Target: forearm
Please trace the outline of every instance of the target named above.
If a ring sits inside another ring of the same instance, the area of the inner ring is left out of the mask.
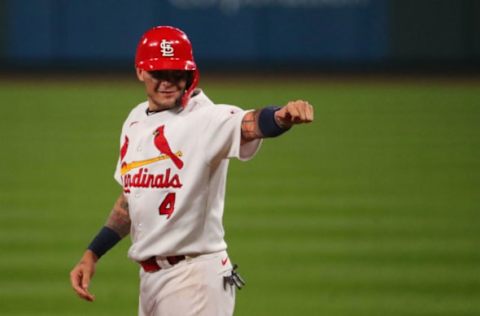
[[[250,141],[258,138],[275,137],[280,135],[286,131],[292,126],[298,124],[309,123],[313,121],[314,111],[312,106],[306,100],[289,101],[284,107],[270,107],[248,112],[244,115],[241,126],[242,143]]]
[[[285,124],[284,124],[275,118],[274,112],[277,110],[268,109],[264,109],[266,108],[252,111],[246,113],[242,121],[241,129],[242,139],[245,142],[261,138],[278,136],[279,135],[291,127]],[[272,126],[275,131],[271,134]]]
[[[128,211],[128,203],[124,195],[122,193],[118,199],[117,199],[104,227],[100,231],[90,244],[88,248],[96,257],[97,260],[114,246],[129,233],[131,224]]]
[[[128,201],[122,193],[115,203],[113,208],[106,222],[105,226],[113,230],[122,238],[129,234],[130,230],[131,223],[129,215]]]

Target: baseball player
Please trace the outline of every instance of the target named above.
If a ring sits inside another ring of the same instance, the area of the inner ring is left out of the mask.
[[[122,187],[122,192],[115,203],[105,225],[91,243],[79,262],[70,273],[71,285],[79,296],[88,301],[95,301],[89,286],[97,261],[120,240],[130,234],[132,243],[127,256],[140,264],[139,315],[232,315],[234,310],[235,291],[244,284],[227,254],[222,223],[226,180],[229,157],[247,161],[255,155],[263,138],[279,136],[295,124],[306,123],[313,121],[313,107],[306,101],[292,101],[281,107],[269,107],[247,111],[231,105],[216,105],[198,87],[199,73],[193,57],[191,44],[184,32],[170,26],[160,26],[146,31],[138,45],[135,62],[137,78],[145,85],[147,101],[133,108],[123,125],[120,140],[120,154],[114,177]]]

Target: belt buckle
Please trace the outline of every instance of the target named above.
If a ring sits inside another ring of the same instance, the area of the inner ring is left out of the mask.
[[[164,257],[156,256],[158,257],[154,257],[155,261],[161,270],[162,269],[167,269],[172,267],[173,266],[168,259],[170,257]]]
[[[172,267],[182,261],[186,259],[186,256],[180,255],[176,255],[178,256],[169,256],[167,257],[155,256],[148,259],[140,262],[141,265],[146,272],[154,272],[158,271],[162,269],[167,269]]]

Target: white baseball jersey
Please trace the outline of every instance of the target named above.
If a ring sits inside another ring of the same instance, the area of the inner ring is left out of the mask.
[[[228,158],[236,157],[241,160],[247,160],[253,157],[261,144],[261,140],[255,140],[241,145],[241,121],[246,111],[232,105],[215,105],[199,88],[184,109],[177,108],[147,115],[148,102],[141,103],[131,111],[122,128],[120,156],[114,177],[123,187],[124,193],[128,200],[131,223],[131,234],[132,244],[129,250],[129,257],[137,262],[154,256],[191,255],[218,252],[226,249],[222,222],[228,162]]]

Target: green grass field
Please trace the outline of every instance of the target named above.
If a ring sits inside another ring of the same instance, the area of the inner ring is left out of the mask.
[[[316,106],[316,120],[313,124],[296,128],[281,138],[266,141],[255,159],[246,163],[232,161],[230,169],[224,218],[230,255],[247,281],[247,287],[238,293],[236,315],[363,315],[367,316],[426,315],[480,315],[480,81],[404,80],[320,80],[284,81],[210,80],[205,76],[202,86],[214,101],[252,108],[270,104],[284,104],[288,99],[305,98]],[[100,261],[91,289],[98,299],[92,304],[79,300],[69,285],[69,272],[105,220],[120,190],[112,177],[117,158],[120,127],[130,108],[145,99],[142,86],[132,80],[47,80],[0,81],[0,101],[1,177],[0,186],[0,315],[136,315],[138,293],[138,266],[125,256],[130,242],[126,239]]]

